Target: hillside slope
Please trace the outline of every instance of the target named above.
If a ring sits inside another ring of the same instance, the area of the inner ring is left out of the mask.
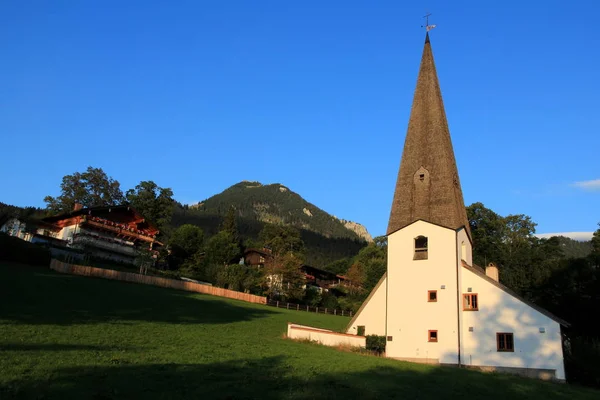
[[[49,269],[0,264],[0,290],[4,301],[0,302],[0,399],[186,399],[334,399],[417,398],[425,400],[457,398],[514,399],[597,399],[599,392],[566,385],[548,383],[522,378],[410,363],[339,351],[333,348],[291,341],[281,338],[289,322],[342,330],[349,318],[279,309],[156,287],[52,273]]]

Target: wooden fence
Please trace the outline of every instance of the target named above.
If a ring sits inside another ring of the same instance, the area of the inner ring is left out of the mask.
[[[153,276],[144,275],[133,273],[93,267],[68,264],[55,259],[51,259],[50,268],[58,272],[77,275],[97,277],[116,280],[138,283],[163,287],[218,296],[259,304],[267,304],[266,297],[254,295],[216,287],[190,282]]]
[[[270,306],[292,310],[310,312],[320,313],[332,315],[352,317],[353,313],[351,310],[349,311],[335,309],[323,307],[317,307],[292,303],[281,301],[272,300],[270,299],[264,304]]]

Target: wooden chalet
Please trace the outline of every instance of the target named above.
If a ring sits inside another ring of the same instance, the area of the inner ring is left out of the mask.
[[[159,232],[156,226],[132,207],[127,205],[104,207],[95,207],[85,208],[77,204],[73,211],[37,220],[26,220],[14,218],[3,226],[3,230],[12,235],[28,241],[47,244],[57,254],[61,254],[61,248],[74,254],[87,255],[125,263],[133,263],[138,256],[141,249],[155,250],[163,244],[156,239]]]
[[[249,248],[244,251],[244,264],[250,266],[259,267],[263,267],[272,254],[271,250],[267,248]]]

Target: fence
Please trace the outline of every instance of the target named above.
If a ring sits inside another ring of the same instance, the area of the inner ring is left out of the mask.
[[[328,330],[295,324],[289,323],[287,333],[288,338],[299,340],[308,340],[317,342],[329,346],[337,346],[366,347],[366,337],[335,332]]]
[[[322,307],[314,307],[306,305],[297,304],[280,301],[273,300],[269,299],[265,304],[271,306],[279,308],[285,308],[291,310],[321,313],[325,314],[343,316],[347,316],[352,317],[353,314],[352,311],[347,311],[328,308]]]
[[[216,287],[190,282],[153,276],[144,275],[133,273],[100,268],[68,264],[55,259],[51,259],[50,268],[58,272],[85,276],[89,276],[131,282],[164,287],[228,298],[244,301],[252,303],[263,304],[267,303],[266,297],[254,295]]]

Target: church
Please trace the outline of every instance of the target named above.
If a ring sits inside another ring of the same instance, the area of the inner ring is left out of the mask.
[[[565,380],[561,327],[569,324],[519,296],[500,282],[501,274],[493,263],[482,268],[472,263],[472,239],[429,37],[427,32],[387,230],[388,246],[387,271],[347,327],[346,333],[360,336],[377,335],[386,337],[386,357],[415,362],[458,366],[513,373],[546,379]]]

